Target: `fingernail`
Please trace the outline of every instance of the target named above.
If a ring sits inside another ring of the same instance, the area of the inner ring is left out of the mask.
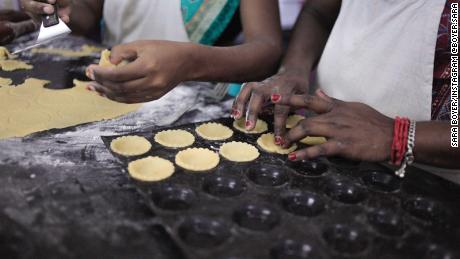
[[[281,95],[279,94],[272,94],[271,97],[272,102],[275,103],[279,102],[281,98]]]
[[[94,78],[94,71],[91,69],[87,69],[86,72],[86,76],[92,80],[96,80]]]
[[[251,128],[252,124],[252,122],[248,120],[245,122],[245,126],[247,129]]]
[[[294,161],[298,158],[297,157],[295,153],[291,153],[288,155],[288,159],[292,161]]]
[[[283,143],[283,141],[281,137],[279,136],[275,136],[275,144],[278,145],[282,145]]]
[[[48,14],[52,14],[54,10],[53,7],[49,6],[47,6],[43,8],[43,11]]]
[[[87,85],[86,88],[88,91],[95,91],[94,87],[90,85]]]
[[[232,117],[237,118],[240,114],[240,112],[236,109],[232,109]]]

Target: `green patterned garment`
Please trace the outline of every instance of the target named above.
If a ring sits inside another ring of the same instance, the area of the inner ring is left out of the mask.
[[[232,19],[239,6],[239,0],[181,0],[181,8],[186,30],[191,41],[197,43],[208,45],[213,45],[225,30]]]

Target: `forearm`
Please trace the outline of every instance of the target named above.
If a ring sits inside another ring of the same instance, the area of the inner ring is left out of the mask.
[[[234,82],[246,82],[262,80],[269,76],[275,72],[282,52],[280,44],[270,42],[261,40],[262,41],[254,41],[240,45],[231,47],[214,47],[192,44],[188,45],[190,56],[190,64],[188,69],[189,73],[188,80],[199,81]]]
[[[416,125],[416,133],[414,154],[415,158],[415,162],[430,165],[446,168],[460,168],[460,164],[458,160],[460,159],[460,148],[452,148],[450,142],[450,125],[446,122],[418,122]]]
[[[98,32],[101,19],[102,19],[102,11],[104,0],[77,0],[72,2],[72,11],[70,17],[70,26],[74,34],[85,36],[89,36],[94,34]]]
[[[289,47],[283,60],[281,68],[288,70],[294,70],[303,73],[309,73],[313,68],[319,59],[323,51],[331,31],[339,12],[341,0],[311,0],[306,2],[299,17],[295,26]]]

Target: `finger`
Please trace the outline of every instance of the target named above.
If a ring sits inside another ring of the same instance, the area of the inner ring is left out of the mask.
[[[104,81],[98,82],[106,88],[110,89],[113,92],[119,95],[129,94],[131,93],[148,91],[153,92],[152,89],[147,82],[147,78],[142,78],[138,79],[129,81],[121,82]]]
[[[24,10],[33,14],[52,14],[54,11],[54,9],[52,5],[45,3],[34,1],[22,1],[22,3]]]
[[[274,128],[275,140],[275,144],[280,145],[284,144],[284,138],[286,127],[286,121],[290,111],[290,107],[289,106],[281,105],[275,105],[274,116]]]
[[[278,104],[289,105],[291,106],[307,108],[319,114],[330,112],[333,108],[335,104],[335,101],[326,101],[318,96],[314,96],[306,94],[304,95],[293,95],[288,97],[282,98],[281,99],[278,103]]]
[[[93,91],[97,93],[101,96],[106,97],[110,95],[110,96],[114,96],[117,94],[110,89],[102,85],[97,82],[90,82],[88,85],[87,89],[91,91]]]
[[[323,90],[319,89],[318,88],[315,92],[316,96],[317,96],[324,100],[325,101],[331,102],[334,100],[326,94]]]
[[[340,155],[343,148],[342,146],[339,142],[332,140],[329,141],[323,144],[303,149],[293,152],[289,155],[289,159],[293,161],[307,160],[316,158],[322,156],[333,156]]]
[[[242,88],[236,99],[232,108],[232,114],[233,118],[238,119],[242,118],[242,117],[244,113],[245,107],[252,93],[252,89],[256,87],[257,83],[253,82],[251,83],[247,83],[243,84]]]
[[[283,147],[287,148],[291,146],[291,144],[296,142],[308,136],[323,136],[329,138],[333,136],[334,132],[333,125],[329,123],[325,123],[318,120],[314,118],[308,118],[303,120],[296,126],[287,132],[284,138],[284,142]]]
[[[249,101],[248,106],[246,117],[246,123],[245,125],[247,130],[251,130],[255,128],[258,118],[259,113],[261,110],[264,103],[267,98],[264,95],[262,88],[256,88],[256,89],[252,91],[252,94]]]
[[[149,91],[146,91],[142,92],[137,92],[127,95],[120,96],[118,95],[108,95],[107,98],[117,102],[129,104],[139,103],[143,103],[151,101],[157,100],[163,96],[163,94],[157,93],[153,94]]]
[[[120,63],[125,60],[131,61],[135,60],[138,56],[137,50],[135,46],[132,44],[121,44],[123,45],[118,45],[113,47],[111,50],[110,61],[114,64],[118,65]]]
[[[134,80],[139,79],[145,77],[146,72],[145,72],[144,68],[140,63],[135,61],[124,66],[116,67],[103,67],[96,65],[90,65],[88,68],[89,74],[94,76],[93,80],[100,82],[104,81],[121,82]]]

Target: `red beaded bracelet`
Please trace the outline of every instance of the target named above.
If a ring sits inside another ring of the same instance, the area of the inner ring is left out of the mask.
[[[395,120],[394,125],[393,138],[391,150],[391,163],[398,166],[401,165],[407,150],[408,135],[409,125],[410,122],[408,118],[404,118],[396,117]]]

